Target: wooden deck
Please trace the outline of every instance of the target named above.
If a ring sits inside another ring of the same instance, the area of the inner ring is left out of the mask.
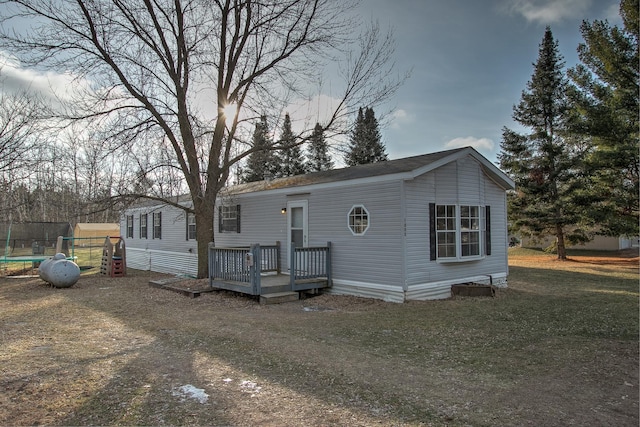
[[[253,285],[249,283],[216,279],[211,279],[210,282],[211,289],[223,289],[253,295],[263,295],[287,292],[295,292],[306,291],[314,289],[321,289],[329,286],[329,281],[327,277],[321,277],[310,279],[299,279],[295,281],[293,290],[291,286],[290,276],[286,274],[261,275],[259,290],[254,289]]]
[[[327,246],[298,248],[291,246],[290,253],[288,274],[283,274],[281,269],[283,264],[281,254],[281,246],[277,241],[275,245],[266,245],[254,244],[249,247],[231,248],[209,246],[209,284],[212,289],[222,289],[257,296],[261,296],[285,293],[296,293],[330,287],[332,283],[331,272],[331,243],[327,241]]]

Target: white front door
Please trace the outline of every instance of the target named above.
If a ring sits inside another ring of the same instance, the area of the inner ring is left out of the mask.
[[[301,201],[289,201],[287,204],[287,222],[288,234],[287,239],[288,243],[287,248],[287,264],[290,264],[290,253],[291,247],[308,247],[308,203],[305,199]]]

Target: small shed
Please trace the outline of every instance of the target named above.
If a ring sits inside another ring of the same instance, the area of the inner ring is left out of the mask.
[[[77,223],[74,228],[73,233],[73,238],[86,238],[101,237],[103,238],[107,236],[114,237],[120,236],[120,225],[117,223]]]

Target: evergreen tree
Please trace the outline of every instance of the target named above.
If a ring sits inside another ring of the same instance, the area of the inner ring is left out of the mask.
[[[379,162],[388,160],[384,145],[381,141],[381,136],[377,119],[372,108],[366,107],[364,111],[360,107],[358,114],[353,131],[352,131],[347,152],[344,159],[346,164],[349,166]]]
[[[584,42],[577,47],[581,64],[568,71],[575,87],[572,97],[576,105],[577,122],[573,131],[589,140],[591,150],[585,161],[588,173],[589,185],[584,195],[585,203],[592,207],[587,212],[592,222],[598,224],[600,233],[615,236],[637,236],[639,232],[639,172],[640,160],[638,148],[639,141],[638,126],[640,65],[638,41],[639,37],[639,0],[621,0],[620,11],[625,28],[610,27],[606,21],[583,22],[581,28]]]
[[[582,209],[575,197],[576,189],[580,182],[578,178],[580,155],[571,138],[567,138],[567,125],[570,115],[570,108],[567,98],[568,82],[563,71],[564,63],[549,27],[547,27],[539,51],[538,59],[534,66],[534,72],[513,112],[514,120],[530,130],[529,134],[521,135],[505,127],[501,144],[500,165],[516,182],[516,193],[509,198],[509,220],[513,227],[524,235],[540,237],[550,235],[556,236],[558,259],[566,259],[565,240],[576,242],[587,240],[587,236],[579,226],[579,214]]]
[[[314,130],[309,142],[307,169],[311,172],[331,170],[334,166],[328,150],[328,145],[324,136],[324,131],[322,127],[319,123],[316,123]]]
[[[274,154],[270,147],[273,145],[269,136],[269,130],[266,116],[261,116],[260,121],[256,124],[252,140],[253,151],[248,157],[246,165],[243,172],[243,182],[252,182],[264,180],[273,177]]]
[[[274,177],[284,177],[298,175],[306,173],[303,155],[300,146],[296,144],[296,138],[292,131],[291,122],[288,112],[284,119],[283,127],[279,145],[283,148],[274,154]]]

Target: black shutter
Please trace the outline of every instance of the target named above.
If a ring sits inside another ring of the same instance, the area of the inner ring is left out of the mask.
[[[435,203],[429,203],[429,217],[430,237],[430,260],[433,261],[437,259],[436,248],[436,232]]]
[[[186,239],[187,242],[189,239],[189,213],[186,211],[184,211],[185,216],[186,220],[185,222],[186,228],[185,226],[186,235],[185,233]]]
[[[240,205],[237,205],[236,208],[236,232],[239,233],[241,232],[241,222]]]
[[[486,255],[491,255],[491,229],[490,206],[486,206],[485,209],[485,249]]]
[[[222,227],[223,222],[222,217],[222,206],[219,206],[218,211],[218,220],[219,232],[221,233],[223,232]]]

